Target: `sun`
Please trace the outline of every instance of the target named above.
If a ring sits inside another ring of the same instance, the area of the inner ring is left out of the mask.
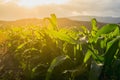
[[[63,4],[67,2],[69,0],[18,0],[17,3],[20,7],[21,6],[31,8],[42,5],[53,4]]]

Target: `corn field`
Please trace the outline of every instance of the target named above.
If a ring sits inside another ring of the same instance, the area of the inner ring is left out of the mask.
[[[115,24],[107,24],[103,26],[100,28],[98,28],[96,19],[92,19],[91,22],[91,29],[87,29],[86,26],[77,26],[77,29],[73,27],[74,28],[67,29],[69,28],[59,28],[55,14],[51,14],[51,17],[47,18],[44,18],[44,22],[42,26],[29,26],[23,27],[25,26],[19,27],[16,26],[0,27],[0,80],[119,80],[120,78],[120,29],[119,25]]]

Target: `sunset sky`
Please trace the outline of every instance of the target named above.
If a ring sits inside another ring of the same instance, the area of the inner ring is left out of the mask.
[[[50,15],[48,14],[54,13],[59,17],[64,17],[81,15],[96,16],[107,16],[116,17],[120,17],[120,0],[0,0],[0,20],[13,20],[25,18],[42,18],[48,16]]]

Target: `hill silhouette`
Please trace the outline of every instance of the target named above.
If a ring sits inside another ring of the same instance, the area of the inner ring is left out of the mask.
[[[1,27],[14,26],[26,26],[30,25],[39,26],[43,26],[43,19],[31,18],[29,19],[22,19],[14,21],[0,21],[0,25]],[[58,27],[62,28],[61,27],[67,28],[74,27],[75,27],[86,26],[89,30],[91,26],[91,22],[89,21],[81,21],[73,20],[66,18],[59,18],[57,19],[58,25]],[[97,23],[98,25],[98,27],[100,27],[104,25],[105,24],[107,23],[103,23],[99,22]]]

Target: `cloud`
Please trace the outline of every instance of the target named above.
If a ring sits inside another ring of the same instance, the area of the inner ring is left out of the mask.
[[[27,8],[17,5],[16,2],[20,0],[0,0],[0,19],[7,20],[14,20],[24,18],[31,18],[35,17],[38,18],[42,18],[48,16],[50,15],[48,14],[54,13],[59,17],[64,17],[80,15],[85,15],[102,16],[119,16],[120,18],[119,12],[120,14],[120,1],[118,0],[70,0],[65,4],[52,4],[37,6],[33,8]],[[6,1],[8,2],[5,2]]]
[[[0,12],[1,16],[0,14],[0,19],[14,19],[12,20],[19,18],[17,19],[26,17],[28,15],[24,16],[26,15],[23,15],[29,13],[27,11],[29,10],[25,11],[27,10],[24,8],[22,8],[15,4],[15,3],[10,2],[6,4],[0,4]]]
[[[1,11],[0,15],[1,13],[0,18],[2,20],[14,20],[24,18],[34,18],[32,17],[41,18],[46,17],[50,15],[51,13],[55,13],[57,16],[62,17],[66,16],[70,16],[71,11],[72,10],[68,9],[68,7],[64,9],[64,7],[65,5],[52,4],[39,6],[32,8],[27,8],[19,6],[16,4],[12,2],[9,2],[5,4],[0,4],[0,13]]]
[[[79,12],[81,12],[81,16],[82,14],[85,15],[83,13],[90,15],[88,14],[92,15],[105,16],[120,16],[119,14],[120,10],[120,1],[118,0],[73,0],[75,1],[71,0],[68,5],[70,6],[74,6],[72,7]]]

